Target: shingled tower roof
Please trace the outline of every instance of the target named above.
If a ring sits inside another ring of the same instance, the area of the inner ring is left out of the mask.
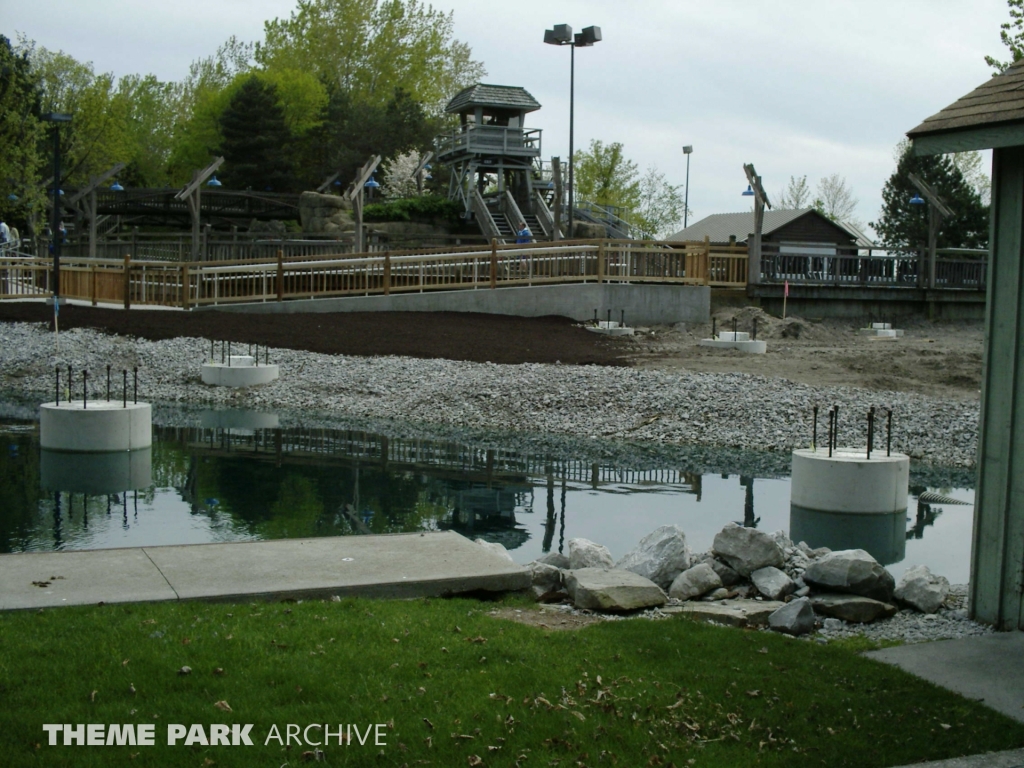
[[[1004,72],[993,77],[972,91],[932,116],[906,134],[913,140],[942,136],[971,133],[977,129],[1006,128],[1024,122],[1024,60],[1020,60],[1008,67]],[[966,143],[979,146],[962,148],[980,148],[982,144],[987,147],[1020,144],[1019,140],[1008,136],[1002,140],[997,137],[987,137],[991,143],[986,143],[985,138],[975,135],[964,139]],[[957,151],[954,149],[947,149],[943,151]]]
[[[512,110],[526,112],[537,111],[541,106],[531,94],[521,87],[483,84],[479,83],[464,89],[451,99],[444,111],[450,113],[460,113],[479,106],[484,108]]]

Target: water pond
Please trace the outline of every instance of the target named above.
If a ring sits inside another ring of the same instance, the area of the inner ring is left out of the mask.
[[[886,518],[816,514],[790,508],[788,457],[753,453],[535,441],[476,435],[457,438],[301,423],[272,414],[223,411],[157,413],[152,450],[110,455],[76,455],[41,451],[30,407],[0,406],[0,552],[68,550],[450,529],[502,543],[521,564],[549,551],[566,551],[569,538],[585,537],[606,545],[617,558],[659,525],[674,524],[684,529],[694,552],[710,549],[714,534],[730,521],[767,531],[784,530],[814,546],[867,548],[898,577],[909,565],[924,563],[957,584],[968,580],[974,491],[972,473],[912,468],[910,505],[905,515]],[[964,503],[926,504],[917,498],[927,490]]]

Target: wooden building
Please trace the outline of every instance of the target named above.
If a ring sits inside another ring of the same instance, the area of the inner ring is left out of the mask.
[[[990,257],[988,266],[985,340],[978,447],[978,479],[975,504],[969,601],[971,617],[1003,629],[1024,629],[1024,59],[907,132],[916,154],[929,155],[993,148]]]
[[[862,242],[863,237],[860,232],[828,219],[813,208],[797,209],[771,209],[764,212],[762,231],[762,243],[816,245],[828,245],[850,249],[861,247],[870,247],[870,241]],[[713,214],[668,237],[668,241],[702,241],[707,237],[713,245],[746,244],[754,231],[754,212]]]

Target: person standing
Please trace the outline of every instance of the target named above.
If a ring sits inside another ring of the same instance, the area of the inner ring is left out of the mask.
[[[11,235],[10,230],[8,226],[4,220],[0,220],[0,244],[5,245],[9,244],[11,241]]]
[[[526,221],[520,221],[519,229],[516,234],[516,244],[523,244],[532,242],[532,233],[525,222]]]

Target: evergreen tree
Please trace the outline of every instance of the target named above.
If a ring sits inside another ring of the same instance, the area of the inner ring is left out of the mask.
[[[918,192],[907,176],[912,172],[932,187],[945,202],[955,216],[943,219],[938,231],[937,244],[939,248],[986,248],[988,243],[988,207],[983,204],[977,190],[969,185],[948,155],[916,156],[912,153],[909,143],[905,142],[897,148],[898,156],[897,168],[883,188],[883,205],[879,220],[871,225],[878,234],[885,248],[905,252],[924,246],[928,238],[928,205],[913,205],[909,201]]]
[[[223,178],[225,184],[236,189],[251,188],[256,190],[289,191],[293,185],[292,165],[290,156],[292,137],[285,120],[284,112],[277,100],[276,86],[265,83],[255,76],[250,76],[242,84],[221,116],[220,125],[223,139],[218,151],[225,159]]]

